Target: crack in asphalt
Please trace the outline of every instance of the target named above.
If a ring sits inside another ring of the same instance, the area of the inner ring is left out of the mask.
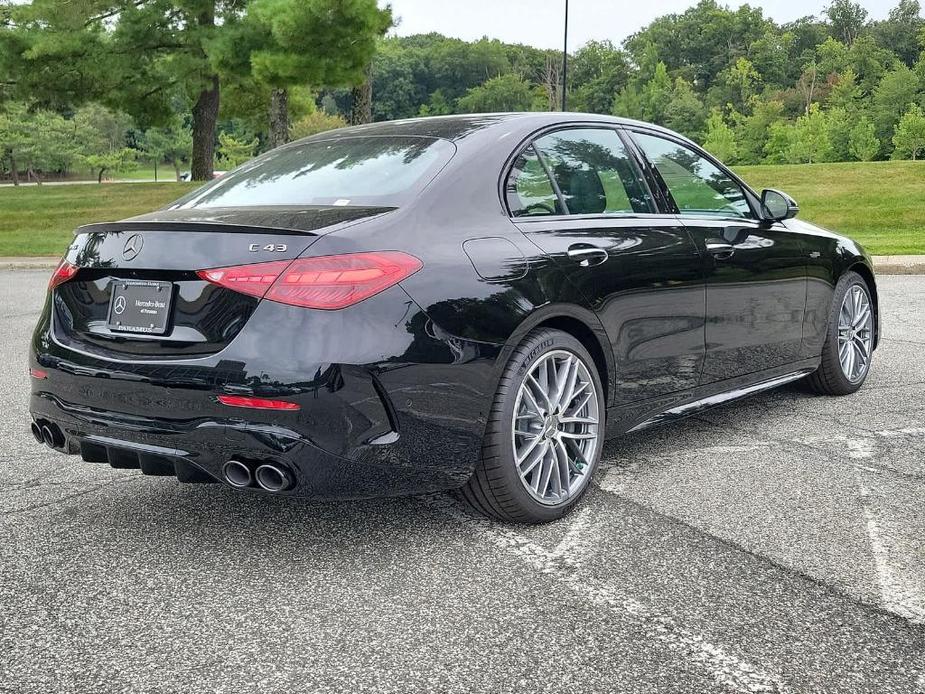
[[[74,493],[54,500],[17,509],[6,511],[0,511],[0,516],[12,516],[19,515],[36,510],[57,506],[65,503],[73,499],[78,498],[102,489],[122,483],[133,482],[136,478],[129,477],[109,481]]]

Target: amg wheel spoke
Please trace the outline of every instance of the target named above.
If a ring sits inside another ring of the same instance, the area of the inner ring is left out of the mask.
[[[569,367],[565,383],[561,394],[558,401],[558,409],[560,413],[564,413],[569,404],[574,398],[574,394],[576,385],[579,375],[580,364],[576,357],[569,360]]]
[[[521,464],[521,475],[524,476],[528,475],[544,459],[548,450],[548,442],[544,442],[542,446],[534,450],[530,458],[522,463]]]
[[[561,431],[560,434],[561,437],[566,438],[580,440],[589,440],[597,438],[597,433],[580,433]]]
[[[862,311],[855,319],[853,323],[853,328],[857,329],[866,324],[871,315],[870,308],[865,306]]]
[[[570,417],[560,417],[559,422],[563,424],[583,424],[596,425],[598,422],[596,418],[588,417],[572,416]]]
[[[518,453],[517,458],[517,463],[520,464],[530,455],[543,440],[542,436],[536,435],[535,438],[526,445],[523,450]]]
[[[560,487],[563,491],[568,492],[570,487],[570,479],[571,475],[569,457],[568,453],[560,439],[555,445],[556,456],[558,463],[558,471],[560,482]]]
[[[547,411],[552,409],[552,404],[549,398],[547,390],[543,386],[541,382],[531,374],[528,377],[528,381],[535,389],[544,403]]]
[[[555,464],[555,456],[547,446],[546,455],[543,456],[543,465],[540,477],[541,479],[537,490],[541,495],[545,496],[548,490],[550,481]]]

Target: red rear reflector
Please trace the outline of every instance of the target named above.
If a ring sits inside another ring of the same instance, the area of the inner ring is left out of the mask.
[[[73,278],[78,273],[78,267],[63,259],[53,273],[49,281],[48,289],[51,290]]]
[[[43,370],[35,368],[30,368],[29,371],[31,377],[36,379],[41,380],[47,379],[48,373]]]
[[[225,395],[218,395],[219,402],[225,405],[236,407],[256,409],[293,411],[301,409],[299,404],[286,401],[258,398],[247,396]]]
[[[198,275],[203,279],[236,291],[290,305],[329,310],[345,308],[371,297],[417,272],[424,265],[418,258],[398,251],[378,251],[297,259],[291,262],[281,261],[198,271]]]

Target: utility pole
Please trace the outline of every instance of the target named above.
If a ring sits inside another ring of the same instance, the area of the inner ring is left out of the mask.
[[[562,76],[562,96],[561,100],[563,112],[567,110],[567,71],[568,19],[568,0],[565,0],[564,36],[563,47]]]

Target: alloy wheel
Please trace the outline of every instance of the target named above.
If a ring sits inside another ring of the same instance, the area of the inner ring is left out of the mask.
[[[598,395],[595,383],[585,363],[574,353],[564,350],[556,350],[545,355],[534,364],[521,383],[514,409],[512,428],[512,442],[515,462],[521,482],[534,499],[546,505],[559,505],[581,492],[588,482],[599,439],[600,416]]]
[[[864,378],[869,368],[872,348],[873,319],[869,297],[860,285],[855,284],[849,288],[843,300],[838,319],[838,354],[843,374],[851,383],[856,383]]]

